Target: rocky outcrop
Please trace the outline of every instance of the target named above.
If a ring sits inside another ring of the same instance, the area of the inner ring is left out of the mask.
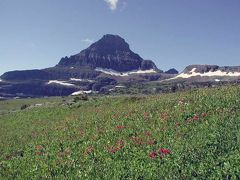
[[[219,66],[215,65],[191,65],[187,66],[184,70],[183,73],[187,73],[192,72],[193,69],[196,71],[194,72],[203,73],[211,71],[215,71],[219,69]]]
[[[17,96],[24,97],[41,96],[68,95],[79,90],[88,90],[101,91],[107,87],[112,86],[119,81],[123,82],[146,81],[155,80],[163,76],[157,74],[163,71],[158,70],[155,64],[150,60],[144,60],[137,54],[131,51],[128,43],[124,39],[117,35],[112,35],[108,34],[103,36],[100,40],[92,44],[88,48],[73,56],[62,58],[56,66],[44,69],[36,70],[13,71],[4,73],[0,78],[1,81],[0,86],[0,96],[4,94],[10,96]]]
[[[16,81],[23,80],[38,79],[47,80],[49,77],[49,73],[42,70],[27,70],[23,71],[12,71],[4,73],[1,77],[1,79],[3,79],[9,81]]]
[[[190,65],[185,68],[183,72],[172,78],[169,80],[183,79],[187,81],[196,82],[235,82],[239,80],[240,78],[240,66],[226,66],[222,67],[215,65]]]
[[[178,74],[179,72],[174,68],[172,68],[167,71],[164,72],[167,74]]]
[[[214,72],[219,71],[228,73],[230,72],[234,73],[235,72],[240,72],[240,66],[223,66],[221,67],[217,65],[190,65],[188,66],[184,69],[183,73],[192,73],[194,69],[195,74],[196,73],[201,73]]]
[[[144,60],[137,54],[131,51],[128,43],[126,43],[124,39],[117,35],[108,35],[103,36],[100,40],[94,43],[89,47],[78,54],[68,57],[62,58],[57,66],[78,67],[91,67],[92,69],[99,68],[111,69],[119,72],[123,72],[142,69],[140,70],[157,69],[156,65],[150,60]]]
[[[173,83],[179,84],[183,83],[181,89],[192,86],[191,84],[214,84],[218,84],[228,82],[240,82],[240,66],[228,66],[220,67],[216,65],[191,65],[185,68],[185,69],[180,75],[176,69],[171,69],[163,73],[164,72],[157,68],[153,61],[149,60],[145,60],[135,53],[131,51],[129,46],[124,39],[116,35],[105,35],[98,41],[89,46],[88,48],[73,56],[62,58],[56,66],[44,69],[36,70],[14,71],[4,73],[0,78],[0,97],[25,97],[48,96],[63,96],[82,91],[107,92],[111,92],[117,84],[129,84],[139,83],[150,87],[155,91],[151,84],[143,84],[152,80],[160,83],[161,88],[171,89]],[[174,89],[180,89],[177,85]]]

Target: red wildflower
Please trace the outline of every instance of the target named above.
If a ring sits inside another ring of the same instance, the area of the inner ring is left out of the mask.
[[[125,128],[125,126],[119,125],[115,127],[117,128],[115,129],[121,130]]]
[[[159,159],[163,159],[163,155],[158,156],[161,158]]]
[[[125,118],[128,118],[130,115],[130,113],[129,113],[125,115]]]
[[[169,120],[170,117],[169,112],[165,111],[167,112],[162,112],[164,113],[160,114],[160,117],[161,121],[165,121]]]
[[[115,149],[112,147],[113,148],[109,148],[108,151],[110,153],[114,154],[115,153]]]
[[[85,135],[85,131],[81,128],[79,129],[79,133],[82,137],[83,136]]]
[[[116,144],[119,146],[123,146],[124,145],[124,141],[122,140],[118,140]]]
[[[144,112],[144,118],[145,120],[149,118],[150,117],[150,113],[146,112]]]
[[[195,114],[193,118],[194,121],[195,119],[195,121],[199,119],[198,115]]]
[[[120,115],[116,113],[112,115],[113,116],[111,117],[116,119],[120,117]]]
[[[207,115],[206,113],[202,113],[202,118],[205,119]]]
[[[36,148],[36,155],[40,156],[43,155],[44,151],[44,147],[41,145],[37,145]]]
[[[108,152],[113,154],[117,152],[117,151],[121,149],[118,147],[112,147],[108,149]]]
[[[147,136],[151,136],[151,132],[149,131],[148,131],[144,134]]]
[[[85,153],[87,154],[91,154],[94,150],[95,149],[91,146],[90,146],[86,148]]]
[[[118,151],[122,149],[124,147],[123,144],[124,146],[124,141],[122,140],[118,140],[115,147],[113,146],[109,148],[108,147],[108,152],[113,154]]]
[[[170,154],[170,150],[168,149],[160,148],[159,152],[163,154],[164,155]]]
[[[37,154],[35,155],[42,156],[43,154],[43,152],[39,151],[35,153]]]
[[[44,149],[43,146],[39,145],[37,145],[36,148],[36,150],[43,150]]]
[[[157,154],[158,153],[154,151],[149,154],[149,158],[154,159],[156,158]]]
[[[156,140],[154,139],[150,140],[146,143],[149,145],[154,145],[156,142]]]
[[[176,125],[175,126],[176,128],[180,126],[180,123],[178,122],[174,124]]]

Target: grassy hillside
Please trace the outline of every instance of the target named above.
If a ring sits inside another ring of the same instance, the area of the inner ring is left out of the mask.
[[[240,86],[219,88],[195,90],[184,92],[152,96],[124,97],[106,97],[91,98],[87,101],[80,101],[70,106],[56,98],[56,103],[49,106],[34,107],[0,116],[0,179],[27,178],[69,178],[78,177],[82,179],[187,179],[194,177],[198,179],[214,178],[240,178]],[[15,101],[6,101],[5,112],[13,106],[21,105]],[[39,104],[43,100],[38,100]],[[1,109],[4,104],[0,104]]]

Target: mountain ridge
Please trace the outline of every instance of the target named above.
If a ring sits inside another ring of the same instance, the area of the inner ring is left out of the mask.
[[[59,62],[56,66],[50,68],[19,71],[9,71],[0,76],[0,96],[19,97],[54,96],[65,96],[78,93],[75,92],[91,92],[108,93],[123,87],[137,87],[141,88],[148,87],[150,82],[156,82],[156,86],[149,90],[151,92],[166,92],[178,89],[197,87],[213,86],[225,83],[240,82],[240,66],[225,66],[221,67],[217,65],[188,65],[180,74],[176,69],[172,68],[164,72],[158,69],[154,62],[150,60],[145,60],[139,55],[131,50],[129,45],[124,39],[117,35],[107,34],[87,48],[72,56],[63,58]],[[147,91],[143,90],[144,94]]]
[[[117,35],[113,35],[107,34],[102,37],[102,38],[77,54],[69,57],[62,58],[57,66],[78,67],[84,66],[88,66],[94,69],[97,68],[105,68],[112,69],[116,71],[123,72],[135,70],[139,69],[144,70],[154,69],[157,70],[156,65],[150,60],[144,60],[137,54],[132,51],[131,50],[128,43],[124,39]]]

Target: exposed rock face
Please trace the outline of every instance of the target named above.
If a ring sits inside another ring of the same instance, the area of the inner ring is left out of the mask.
[[[144,60],[137,54],[131,51],[128,44],[124,39],[116,35],[105,35],[98,41],[94,43],[89,47],[78,54],[68,57],[62,58],[58,64],[54,67],[47,68],[45,69],[35,70],[13,71],[4,73],[0,78],[2,79],[0,86],[0,96],[5,96],[12,97],[16,96],[23,97],[68,95],[79,90],[92,90],[100,92],[120,82],[124,82],[150,81],[166,77],[161,75],[162,71],[158,70],[154,63],[150,60]],[[76,79],[75,81],[71,79]]]
[[[240,66],[225,66],[221,67],[216,65],[190,65],[188,66],[184,69],[183,73],[192,73],[192,72],[194,68],[194,72],[199,73],[203,73],[219,71],[230,73],[228,72],[240,72]]]
[[[192,65],[187,67],[180,75],[176,69],[170,69],[164,73],[156,67],[156,65],[150,60],[145,60],[135,53],[130,50],[129,46],[124,39],[116,35],[105,35],[98,41],[94,43],[89,47],[78,54],[68,57],[62,58],[60,62],[54,67],[38,70],[14,71],[4,73],[0,78],[0,97],[25,97],[48,96],[58,96],[69,95],[75,92],[82,91],[90,91],[107,92],[112,89],[118,84],[128,85],[136,83],[145,83],[149,81],[156,81],[160,84],[162,80],[169,80],[161,83],[163,83],[162,87],[171,90],[172,82],[177,84],[176,89],[179,89],[178,84],[184,82],[188,82],[181,85],[181,89],[185,89],[185,85],[189,88],[194,82],[197,87],[199,83],[208,84],[206,85],[217,84],[227,82],[240,82],[240,66],[229,67],[231,66],[220,67],[216,65]]]
[[[42,70],[27,70],[25,71],[12,71],[4,73],[1,77],[2,79],[10,81],[13,80],[22,80],[39,79],[47,80],[49,76],[50,75],[46,72]]]
[[[173,79],[174,80],[179,79],[183,79],[187,81],[196,82],[235,82],[239,80],[240,78],[240,66],[228,66],[220,67],[216,65],[190,65],[185,68],[183,72],[172,78],[169,80]]]
[[[8,81],[17,81],[36,80],[53,80],[51,79],[57,80],[55,79],[67,80],[71,78],[80,78],[93,79],[99,75],[101,73],[88,68],[74,68],[74,69],[63,67],[52,67],[54,68],[50,68],[39,70],[30,70],[16,71],[12,71],[4,73],[1,77],[1,79]]]
[[[178,74],[179,72],[174,68],[172,68],[167,71],[164,72],[167,74]]]
[[[219,66],[215,65],[191,65],[187,66],[184,70],[183,73],[188,73],[192,71],[194,68],[195,70],[195,72],[202,73],[208,72],[210,71],[214,71],[218,70]]]
[[[13,71],[4,73],[0,78],[8,81],[43,80],[61,79],[64,80],[71,78],[82,78],[95,79],[101,73],[95,68],[101,68],[114,70],[118,72],[125,72],[137,70],[150,70],[152,69],[157,72],[161,72],[151,60],[144,60],[137,54],[131,51],[128,44],[124,39],[119,36],[115,35],[104,35],[100,40],[94,43],[89,47],[78,54],[69,57],[62,58],[57,66],[49,68],[38,70]]]
[[[119,36],[115,35],[104,35],[100,40],[94,43],[89,47],[78,54],[69,57],[62,58],[59,63],[58,66],[78,67],[82,67],[86,66],[90,67],[94,69],[98,67],[102,68],[111,69],[116,71],[123,72],[135,70],[139,69],[144,70],[153,69],[157,69],[156,65],[150,60],[144,60],[137,54],[131,51],[129,47],[128,43],[126,43],[124,39]]]

